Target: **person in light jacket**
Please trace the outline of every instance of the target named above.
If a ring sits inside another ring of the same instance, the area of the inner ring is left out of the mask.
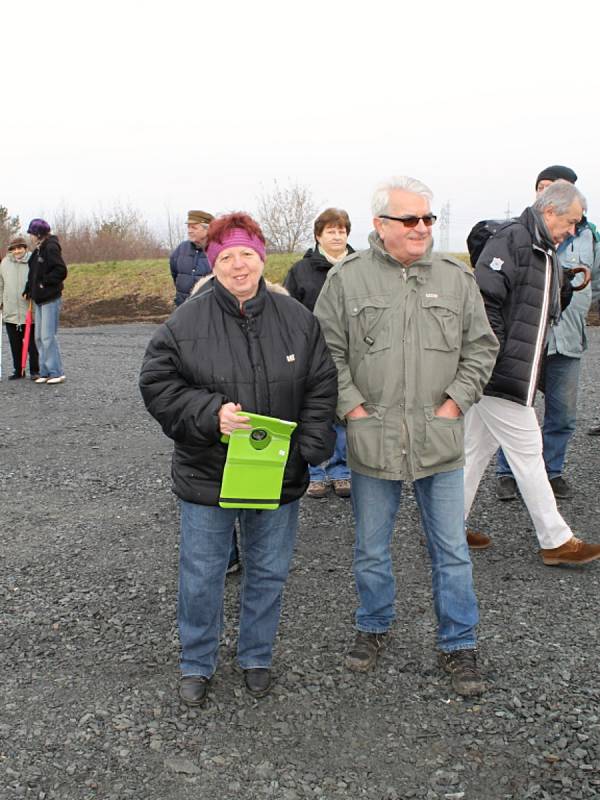
[[[16,235],[9,242],[7,255],[0,264],[0,305],[11,350],[14,370],[7,380],[15,380],[25,377],[21,367],[22,361],[22,353],[28,304],[23,296],[28,274],[28,263],[30,255],[26,239],[20,235]],[[35,328],[32,324],[28,348],[30,376],[33,381],[39,377],[39,362],[37,349],[35,343]]]

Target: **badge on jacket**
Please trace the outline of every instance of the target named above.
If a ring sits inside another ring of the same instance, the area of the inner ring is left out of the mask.
[[[500,271],[504,263],[505,262],[501,259],[496,257],[490,262],[490,265],[489,265],[491,269],[496,271]]]

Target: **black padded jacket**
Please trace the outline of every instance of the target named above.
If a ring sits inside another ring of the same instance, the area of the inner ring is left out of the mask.
[[[308,486],[307,462],[316,466],[331,456],[335,441],[333,424],[337,393],[337,372],[315,317],[290,296],[268,291],[262,278],[256,296],[245,303],[243,314],[236,299],[214,277],[199,293],[189,298],[154,334],[144,356],[140,379],[140,389],[148,411],[160,423],[165,434],[175,442],[172,464],[173,489],[176,495],[189,502],[217,506],[227,448],[220,440],[218,411],[225,402],[239,403],[243,410],[297,422],[284,475],[281,502],[286,503],[300,498]]]
[[[475,276],[481,292],[490,324],[500,344],[500,348],[491,378],[483,394],[507,399],[528,406],[533,404],[545,348],[546,333],[549,321],[557,321],[560,315],[560,274],[554,247],[541,218],[533,208],[526,208],[519,218],[499,229],[487,242],[476,264]]]
[[[295,263],[290,269],[284,281],[284,286],[291,295],[309,309],[313,311],[317,300],[329,271],[333,265],[320,252],[316,243],[314,248],[309,248],[301,260]],[[347,249],[349,255],[355,251],[349,245]]]

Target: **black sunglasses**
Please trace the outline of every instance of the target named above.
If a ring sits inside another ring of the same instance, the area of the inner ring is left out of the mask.
[[[379,218],[401,222],[406,227],[411,228],[415,228],[421,220],[422,220],[426,227],[431,227],[436,221],[437,217],[433,214],[428,214],[421,216],[408,215],[401,217],[393,216],[383,214],[385,215],[379,215]]]

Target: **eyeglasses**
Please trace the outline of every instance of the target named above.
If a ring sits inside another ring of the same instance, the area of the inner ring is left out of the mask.
[[[433,214],[428,214],[421,216],[408,215],[401,217],[393,216],[383,214],[385,215],[379,215],[379,218],[401,222],[406,227],[411,228],[415,228],[422,219],[422,221],[426,227],[431,227],[436,221],[437,217]]]

